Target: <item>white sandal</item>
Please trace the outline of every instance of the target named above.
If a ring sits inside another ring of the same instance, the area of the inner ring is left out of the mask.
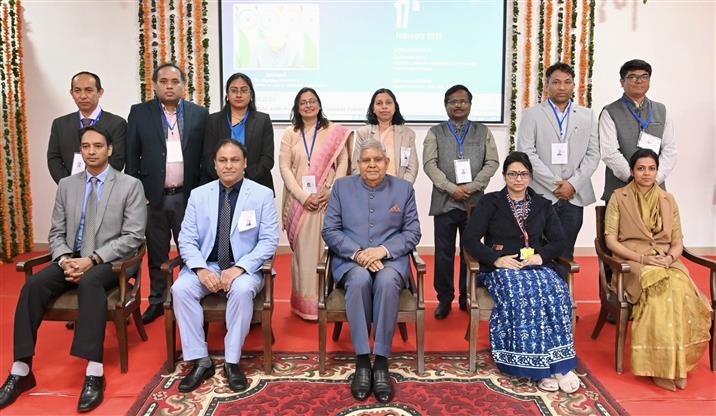
[[[551,392],[555,392],[559,390],[559,387],[557,379],[552,377],[549,377],[539,380],[538,384],[538,388],[539,388],[544,391]]]
[[[565,376],[559,373],[555,374],[555,379],[556,377],[558,383],[559,389],[566,393],[574,393],[579,389],[580,385],[580,381],[577,375],[573,371],[569,371]]]

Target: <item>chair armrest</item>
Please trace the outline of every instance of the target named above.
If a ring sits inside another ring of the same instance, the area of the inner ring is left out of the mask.
[[[127,280],[133,276],[128,275],[128,270],[136,270],[136,277],[141,275],[141,265],[146,249],[146,244],[142,243],[136,254],[128,258],[112,262],[112,273],[118,275],[118,277],[120,292],[120,297],[119,302],[123,305],[125,304],[127,292]],[[136,292],[140,283],[140,278],[135,278],[135,286],[134,291]]]
[[[424,296],[424,277],[426,273],[427,268],[426,264],[417,251],[418,250],[413,250],[410,254],[411,259],[417,272],[417,285],[416,285],[418,297],[418,309],[425,309]]]
[[[691,261],[697,264],[707,268],[710,272],[710,286],[712,306],[716,303],[716,261],[697,255],[691,251],[684,247],[682,254],[682,256]]]
[[[468,289],[470,304],[470,308],[479,308],[477,297],[477,279],[480,269],[479,263],[467,250],[463,249],[463,253],[468,270],[469,275],[468,278]]]
[[[264,262],[261,268],[264,280],[264,284],[265,294],[263,302],[263,308],[264,310],[272,308],[274,297],[274,293],[273,276],[272,274],[275,255],[269,259]]]
[[[630,272],[630,267],[628,263],[624,262],[620,262],[615,258],[607,254],[602,248],[599,239],[595,237],[595,247],[600,263],[600,271],[599,275],[601,288],[607,292],[609,289],[609,284],[606,280],[606,271],[601,269],[605,264],[613,273],[613,275],[616,279],[616,286],[613,285],[617,298],[620,303],[625,302],[624,290],[623,275]]]
[[[164,303],[164,308],[171,308],[172,306],[171,287],[173,283],[174,279],[174,271],[177,267],[181,267],[184,265],[183,261],[180,256],[177,256],[167,261],[162,264],[160,268],[163,274],[165,275],[167,292],[166,299]]]
[[[568,270],[568,274],[566,277],[566,279],[570,293],[574,300],[574,274],[579,272],[580,267],[577,263],[572,260],[560,256],[555,259],[557,263],[563,266]]]
[[[321,256],[321,260],[317,265],[317,269],[319,289],[319,293],[318,308],[320,309],[325,308],[325,303],[328,296],[328,292],[326,282],[326,275],[328,272],[328,265],[329,261],[330,253],[328,246],[324,246],[323,252]]]
[[[31,259],[21,262],[16,263],[16,271],[25,273],[25,277],[26,281],[32,276],[33,272],[33,268],[45,263],[49,263],[52,259],[51,253],[47,253],[47,254],[31,258]]]

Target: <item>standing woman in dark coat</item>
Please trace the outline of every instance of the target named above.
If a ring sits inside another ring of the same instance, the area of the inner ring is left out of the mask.
[[[247,160],[246,177],[273,190],[273,183],[271,171],[274,165],[274,132],[269,114],[257,111],[255,101],[255,92],[251,79],[243,73],[235,73],[227,80],[225,89],[226,95],[224,107],[221,111],[211,114],[207,121],[204,141],[203,154],[204,165],[203,182],[208,182],[217,178],[213,160],[217,145],[222,139],[231,138],[245,145],[248,149]]]
[[[555,270],[554,260],[563,250],[566,241],[558,218],[550,202],[529,188],[532,172],[532,166],[527,155],[521,152],[511,152],[502,166],[506,185],[501,191],[486,194],[478,201],[465,233],[464,247],[480,264],[480,281],[489,291],[495,302],[490,322],[490,338],[493,357],[498,368],[505,374],[539,380],[538,386],[544,390],[571,393],[579,388],[579,380],[572,370],[576,367],[576,355],[572,332],[572,304],[568,286]]]

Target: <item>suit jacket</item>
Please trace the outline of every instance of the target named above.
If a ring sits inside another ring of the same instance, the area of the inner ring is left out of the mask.
[[[162,202],[166,172],[166,156],[167,152],[165,130],[159,101],[156,99],[133,105],[128,118],[126,173],[138,178],[142,181],[147,199],[150,205],[157,205]],[[184,167],[184,195],[188,200],[191,190],[200,184],[204,132],[209,111],[202,107],[187,101],[183,101],[184,120],[181,135],[181,143]]]
[[[597,119],[591,109],[572,104],[568,118],[564,142],[568,143],[568,163],[563,165],[551,163],[551,148],[553,143],[560,143],[559,127],[550,104],[546,101],[526,110],[523,114],[518,131],[516,148],[528,155],[533,167],[533,180],[530,185],[535,191],[554,203],[557,199],[552,192],[556,189],[554,182],[567,179],[577,192],[569,202],[577,206],[584,207],[596,201],[591,178],[599,163],[600,156]]]
[[[95,223],[95,238],[96,248],[95,253],[101,257],[103,261],[109,262],[128,257],[135,253],[144,240],[147,212],[142,184],[136,179],[110,168],[97,209],[97,217]],[[84,171],[60,180],[57,192],[48,239],[52,258],[56,259],[63,255],[73,253],[81,218],[88,173]]]
[[[53,120],[47,152],[47,165],[53,180],[57,183],[64,177],[70,176],[74,154],[79,151],[80,140],[79,136],[80,126],[80,119],[77,111],[71,113]],[[102,109],[102,113],[96,125],[109,133],[113,151],[110,160],[110,165],[119,172],[123,170],[125,162],[125,139],[127,128],[127,122],[121,117],[106,111]]]
[[[413,187],[409,182],[393,176],[387,175],[382,183],[374,188],[369,187],[358,174],[336,180],[334,185],[324,221],[322,235],[325,242],[335,254],[333,262],[333,276],[339,282],[343,275],[357,264],[351,257],[359,250],[383,245],[389,252],[391,257],[383,260],[384,266],[394,268],[406,280],[411,272],[408,255],[419,243],[421,234]]]
[[[525,246],[524,237],[514,216],[506,195],[508,189],[504,188],[500,191],[484,194],[474,209],[465,232],[463,246],[473,257],[480,262],[480,272],[490,272],[495,270],[494,263],[499,257],[516,254]],[[528,187],[528,192],[531,198],[531,207],[526,222],[526,228],[529,239],[529,244],[542,258],[544,265],[548,265],[560,271],[552,261],[564,251],[566,241],[559,218],[548,200],[535,193],[532,189]]]
[[[272,191],[266,187],[245,178],[240,189],[233,216],[231,234],[231,246],[235,265],[242,268],[249,274],[259,274],[263,263],[275,254],[279,239],[278,217]],[[187,206],[178,240],[179,251],[186,266],[181,272],[185,273],[197,268],[207,268],[207,260],[214,246],[217,230],[219,203],[219,179],[192,190]],[[254,211],[257,225],[249,230],[239,231],[238,224],[242,211]]]
[[[417,177],[419,166],[415,142],[415,132],[411,129],[404,125],[394,125],[394,145],[393,154],[396,159],[395,164],[397,171],[397,176],[410,182],[414,183]],[[361,144],[370,138],[380,141],[379,125],[367,125],[360,128],[355,131],[355,140],[352,157],[352,174],[359,174],[358,162],[360,149]],[[409,162],[407,167],[401,166],[400,159],[402,147],[411,149]]]
[[[245,125],[245,143],[248,151],[247,160],[248,164],[245,173],[246,178],[250,179],[273,190],[273,181],[271,171],[274,165],[274,132],[270,117],[266,113],[255,111],[250,111]],[[203,182],[207,182],[218,178],[215,170],[214,159],[216,147],[221,140],[231,137],[231,131],[227,118],[227,111],[230,111],[228,106],[221,111],[209,115],[206,126],[203,148]]]

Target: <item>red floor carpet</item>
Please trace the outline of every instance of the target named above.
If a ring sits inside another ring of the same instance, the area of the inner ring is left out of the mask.
[[[636,415],[716,415],[716,373],[710,372],[707,354],[689,376],[688,390],[673,393],[657,388],[649,380],[629,374],[629,355],[625,355],[625,373],[618,376],[614,370],[614,327],[608,324],[597,341],[590,338],[599,308],[595,257],[577,258],[582,268],[576,279],[576,292],[579,320],[576,330],[576,345],[579,357],[626,411]],[[39,385],[22,396],[11,406],[0,411],[1,415],[59,415],[74,414],[85,371],[85,362],[69,355],[71,334],[62,323],[48,322],[39,331],[36,355],[33,366]],[[108,382],[104,403],[91,414],[112,415],[126,414],[143,388],[157,372],[165,359],[165,342],[162,318],[147,327],[150,341],[142,342],[133,326],[129,331],[129,373],[120,374],[117,344],[113,326],[108,326],[105,348],[105,372]],[[277,258],[276,301],[273,322],[276,339],[274,350],[292,352],[317,351],[317,326],[291,315],[288,301],[290,290],[290,255]],[[437,321],[431,316],[436,305],[432,282],[432,257],[424,256],[429,265],[426,283],[427,312],[425,345],[427,351],[466,351],[468,346],[463,339],[468,316],[454,307],[451,315],[445,321]],[[24,278],[14,271],[14,264],[0,265],[0,376],[4,379],[12,363],[12,332],[14,308]],[[330,351],[352,352],[348,331],[344,331],[338,342],[327,341]],[[261,332],[253,329],[245,344],[245,351],[261,351]],[[405,344],[397,336],[394,341],[394,352],[411,352],[415,350],[414,335],[410,327],[410,340]],[[219,326],[210,328],[210,348],[221,349],[222,335]],[[703,272],[691,273],[703,293],[708,293],[708,276]],[[480,324],[479,349],[488,348],[487,322]],[[142,291],[148,293],[148,278]],[[26,259],[31,256],[21,256],[18,260]],[[699,269],[688,265],[693,272]]]

